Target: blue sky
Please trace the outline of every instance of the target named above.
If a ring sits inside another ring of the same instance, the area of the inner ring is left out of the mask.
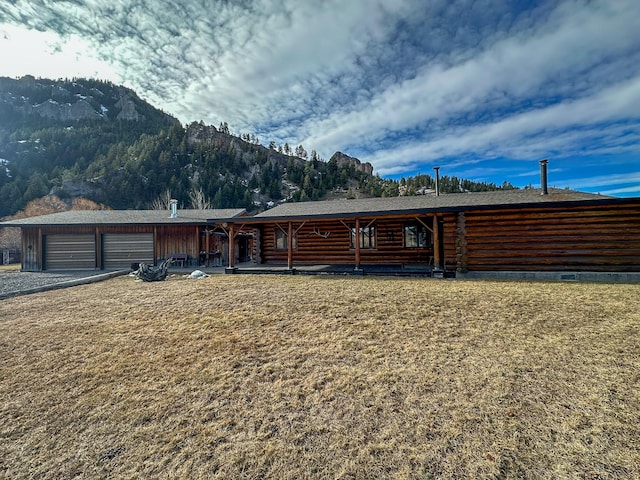
[[[316,150],[325,160],[338,150],[372,163],[377,173],[394,178],[433,171],[439,165],[441,174],[499,183],[506,180],[518,186],[539,185],[538,159],[549,158],[549,185],[620,196],[640,196],[640,0],[499,1],[467,0],[207,0],[180,2],[161,0],[15,0],[0,2],[0,75],[18,77],[27,74],[52,78],[81,76],[107,79],[134,89],[140,96],[186,123],[202,120],[209,125],[227,121],[233,133],[254,133],[265,146],[271,140]]]

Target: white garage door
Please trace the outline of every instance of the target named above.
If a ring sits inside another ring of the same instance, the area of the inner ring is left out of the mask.
[[[45,251],[44,255],[45,259],[45,263],[44,267],[46,270],[73,269],[93,269],[96,267],[95,256],[95,238],[93,234],[53,234],[45,236]]]
[[[103,266],[105,269],[118,268],[126,268],[130,267],[132,263],[145,263],[153,265],[154,261],[154,250],[153,233],[140,233],[136,234],[104,234],[102,238]]]

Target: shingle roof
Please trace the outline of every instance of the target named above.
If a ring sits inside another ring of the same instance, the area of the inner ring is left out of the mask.
[[[614,198],[601,195],[574,191],[563,189],[549,189],[549,195],[541,195],[539,189],[526,189],[522,190],[508,190],[452,194],[408,196],[381,198],[355,199],[349,200],[344,199],[327,201],[311,202],[286,203],[256,215],[255,219],[278,219],[289,218],[350,216],[371,214],[391,214],[416,211],[460,210],[477,207],[492,207],[532,204],[560,203],[586,201],[605,201]]]
[[[86,210],[68,211],[34,217],[13,220],[0,223],[0,226],[51,226],[74,225],[120,225],[143,224],[206,224],[208,220],[227,220],[245,214],[245,209],[214,209],[202,210],[181,209],[177,210],[177,218],[170,218],[170,212],[166,210]]]

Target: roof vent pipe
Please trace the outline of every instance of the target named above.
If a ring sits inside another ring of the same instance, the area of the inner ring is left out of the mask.
[[[548,160],[544,159],[539,161],[540,167],[540,177],[541,191],[541,195],[548,195],[547,169]]]
[[[177,218],[177,207],[178,201],[175,199],[171,199],[170,202],[171,213],[170,218]]]
[[[439,168],[441,167],[436,167],[432,168],[435,170],[435,190],[436,196],[439,196],[440,194],[440,187],[439,172]]]

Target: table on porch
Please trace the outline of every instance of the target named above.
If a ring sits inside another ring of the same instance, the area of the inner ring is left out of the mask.
[[[216,251],[210,252],[201,251],[199,257],[200,255],[200,265],[207,267],[215,267],[222,266],[222,256],[220,251]]]

